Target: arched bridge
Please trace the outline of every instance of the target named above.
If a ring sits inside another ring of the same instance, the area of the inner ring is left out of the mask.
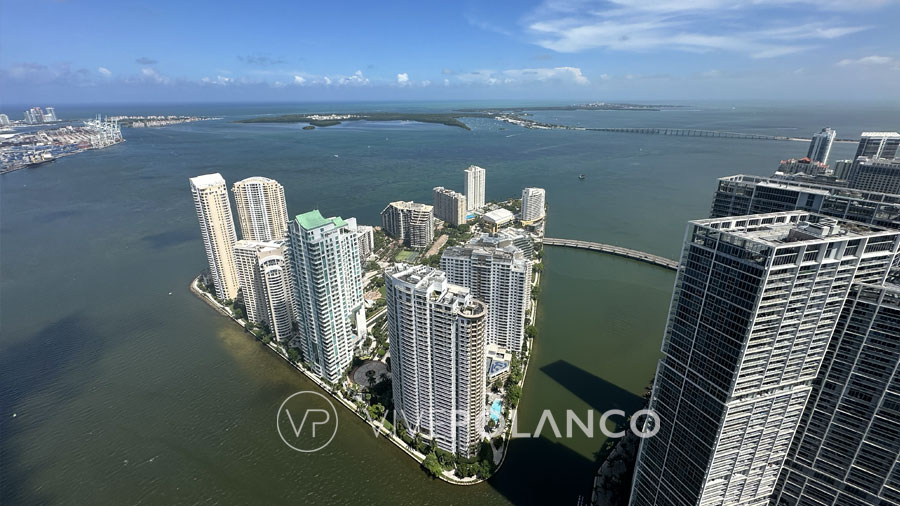
[[[543,242],[544,245],[568,247],[573,248],[584,249],[611,254],[649,263],[673,270],[677,270],[679,265],[677,261],[640,251],[607,244],[575,240],[544,237]]]

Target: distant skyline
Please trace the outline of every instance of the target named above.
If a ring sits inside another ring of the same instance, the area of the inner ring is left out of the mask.
[[[642,100],[743,99],[896,100],[900,75],[900,37],[896,29],[900,2],[893,0],[751,0],[617,0],[602,2],[567,0],[445,3],[397,2],[388,6],[369,2],[175,2],[167,1],[128,3],[104,1],[0,0],[0,86],[3,104],[119,102],[415,100],[467,99]]]

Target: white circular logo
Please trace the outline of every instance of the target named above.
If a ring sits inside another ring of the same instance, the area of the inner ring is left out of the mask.
[[[293,394],[284,400],[278,410],[276,417],[276,426],[279,436],[286,445],[296,451],[307,453],[315,452],[327,446],[333,439],[336,434],[338,426],[337,410],[331,400],[321,393],[313,391],[301,391]]]

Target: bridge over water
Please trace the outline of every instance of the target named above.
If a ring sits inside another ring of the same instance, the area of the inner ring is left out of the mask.
[[[543,242],[544,245],[567,247],[581,249],[585,249],[620,256],[652,264],[669,269],[677,270],[679,265],[677,261],[640,251],[622,247],[607,244],[575,240],[544,237]]]
[[[751,140],[788,141],[794,141],[809,142],[809,139],[781,136],[709,130],[674,128],[611,128],[585,127],[584,130],[593,131],[617,133],[630,133],[656,135],[727,138]]]

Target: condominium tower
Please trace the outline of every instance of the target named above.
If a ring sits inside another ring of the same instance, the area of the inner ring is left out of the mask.
[[[423,435],[425,439],[435,439],[439,448],[468,458],[476,455],[483,436],[485,401],[485,328],[486,308],[484,303],[474,298],[468,289],[450,283],[441,271],[430,267],[399,264],[385,271],[388,325],[392,373],[393,398],[397,417],[409,430]]]
[[[802,210],[859,222],[900,229],[900,195],[872,192],[842,187],[803,183],[778,179],[747,175],[737,175],[718,179],[717,189],[713,201],[711,215],[714,218],[796,210]]]
[[[900,504],[900,288],[895,279],[884,284],[855,283],[852,287],[806,408],[771,502],[773,506],[815,505],[828,506],[855,506]]]
[[[433,190],[433,196],[434,214],[436,218],[456,226],[466,223],[467,209],[467,200],[465,195],[443,187],[435,187]]]
[[[900,232],[798,211],[692,221],[687,229],[664,340],[649,407],[658,416],[657,435],[641,440],[631,497],[632,506],[663,505],[767,505],[776,481],[852,282],[883,282],[900,248]]]
[[[464,193],[467,200],[467,210],[476,210],[484,207],[485,201],[485,178],[486,172],[484,168],[472,165],[465,169]]]
[[[362,274],[358,250],[358,236],[351,224],[339,217],[324,218],[317,209],[297,216],[290,224],[289,231],[295,295],[303,360],[311,367],[312,371],[332,383],[337,382],[351,362],[354,348],[358,339],[353,330],[365,333],[365,317],[363,303]]]
[[[236,242],[234,247],[237,272],[249,321],[266,324],[278,341],[288,341],[292,336],[292,330],[295,314],[293,300],[292,277],[286,240],[276,241],[257,241],[241,240]]]
[[[545,212],[545,190],[541,188],[526,188],[522,190],[521,213],[521,222],[530,223],[544,218]]]
[[[849,187],[867,191],[896,194],[900,194],[900,159],[893,159],[858,157],[851,165],[848,176]]]
[[[875,158],[893,159],[900,154],[900,133],[896,132],[863,132],[855,155],[854,159],[861,156]]]
[[[235,231],[229,197],[225,181],[219,173],[190,177],[191,189],[209,265],[210,273],[218,299],[235,299],[239,288],[235,265],[233,248],[237,239]]]
[[[450,283],[470,288],[471,295],[487,304],[486,338],[488,344],[495,344],[514,352],[520,352],[524,341],[525,318],[529,307],[532,275],[532,262],[516,247],[509,241],[495,245],[485,244],[471,244],[460,247],[448,247],[441,256],[440,265]]]
[[[823,164],[827,164],[831,149],[836,133],[832,128],[823,128],[820,132],[813,135],[808,149],[807,158],[815,162],[819,162]]]
[[[251,177],[234,183],[233,189],[242,235],[242,239],[256,241],[271,241],[286,238],[288,220],[283,187],[277,181],[263,177]]]
[[[433,241],[434,233],[433,206],[409,201],[398,201],[388,204],[382,212],[382,225],[386,234],[401,240],[410,248],[425,248]]]

